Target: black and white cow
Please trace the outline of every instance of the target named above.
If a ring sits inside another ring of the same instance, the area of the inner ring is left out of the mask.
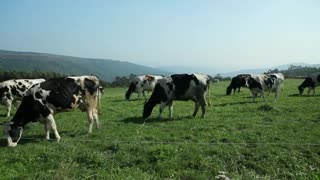
[[[95,121],[97,128],[99,128],[99,122],[98,118],[97,105],[99,93],[99,80],[94,76],[73,76],[75,77],[57,78],[48,80],[38,84],[33,85],[27,92],[22,101],[16,113],[10,123],[4,124],[5,130],[7,134],[8,146],[16,146],[21,137],[23,128],[27,123],[37,121],[44,123],[44,127],[46,135],[46,139],[50,139],[50,129],[54,132],[57,141],[60,141],[60,138],[53,115],[56,113],[72,110],[78,107],[79,104],[85,104],[88,117],[89,127],[89,133],[92,132],[93,121]]]
[[[226,95],[230,95],[233,89],[234,95],[236,91],[236,89],[238,89],[238,93],[240,92],[240,88],[242,87],[246,87],[246,78],[252,77],[251,76],[251,74],[240,74],[236,76],[231,79],[231,83],[230,84],[227,88],[226,91]]]
[[[313,95],[315,95],[315,88],[318,86],[320,86],[320,72],[319,72],[312,74],[307,77],[299,87],[298,85],[298,89],[301,96],[302,95],[305,88],[308,87],[309,91],[308,89],[308,95],[309,95],[311,90],[313,91]]]
[[[281,86],[284,80],[284,77],[282,73],[275,73],[273,74],[263,74],[253,75],[250,77],[246,79],[246,85],[250,90],[252,94],[253,98],[253,102],[255,102],[255,99],[259,93],[262,97],[265,102],[265,100],[264,92],[267,91],[268,91],[270,95],[271,90],[275,92],[275,97],[274,101],[277,101],[280,91]]]
[[[132,93],[137,93],[139,99],[141,94],[144,96],[146,102],[146,100],[145,91],[150,92],[152,92],[154,88],[156,83],[158,80],[163,78],[162,76],[146,75],[141,75],[143,76],[138,76],[134,78],[131,82],[127,91],[126,92],[125,96],[126,100],[129,100]]]
[[[159,113],[158,118],[161,118],[162,110],[167,106],[169,106],[169,118],[172,118],[173,108],[173,100],[179,100],[186,101],[191,100],[195,102],[195,109],[193,115],[195,117],[201,105],[202,113],[202,117],[204,117],[206,112],[206,106],[208,102],[210,106],[209,86],[210,82],[208,75],[196,74],[176,74],[166,78],[161,79],[157,82],[154,90],[150,98],[144,106],[143,118],[147,118],[151,115],[152,111],[156,104],[160,104],[160,109]]]
[[[30,87],[35,84],[45,81],[45,79],[14,79],[12,80],[8,80],[0,83],[0,103],[5,106],[7,107],[7,113],[6,117],[10,117],[10,114],[12,106],[13,103],[18,100],[21,100],[22,98]]]

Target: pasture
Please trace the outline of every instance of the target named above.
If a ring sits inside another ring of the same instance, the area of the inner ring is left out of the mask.
[[[319,108],[320,96],[319,87],[316,96],[298,96],[297,86],[301,84],[302,80],[289,79],[284,81],[284,87],[277,102],[273,103],[274,93],[266,97],[267,102],[262,102],[261,98],[257,98],[257,102],[253,103],[248,89],[242,89],[239,95],[225,96],[225,91],[230,81],[213,84],[210,89],[212,106],[208,107],[205,119],[200,118],[201,112],[199,111],[196,118],[191,117],[194,107],[193,102],[174,102],[173,119],[167,119],[169,109],[165,108],[162,120],[157,119],[159,105],[155,108],[151,116],[145,123],[142,117],[144,99],[136,100],[136,94],[132,95],[132,101],[124,101],[125,88],[106,89],[102,101],[101,129],[94,128],[92,134],[87,134],[86,114],[79,111],[68,112],[55,115],[57,126],[61,136],[61,142],[45,141],[43,125],[38,123],[31,123],[26,126],[21,140],[16,148],[6,147],[6,141],[3,137],[0,142],[0,169],[1,179],[19,178],[24,179],[213,179],[223,170],[228,178],[237,179],[320,179],[320,113]],[[9,120],[1,116],[6,113],[3,105],[0,110],[1,117],[0,122]]]

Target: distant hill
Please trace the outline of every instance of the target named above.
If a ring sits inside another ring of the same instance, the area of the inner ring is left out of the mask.
[[[29,71],[36,71],[45,72],[52,71],[68,75],[72,75],[93,74],[104,80],[109,82],[114,80],[116,76],[127,76],[131,74],[137,74],[135,75],[146,74],[150,74],[167,75],[171,73],[158,69],[126,62],[107,59],[100,59],[84,58],[68,56],[51,54],[30,52],[20,52],[12,51],[0,50],[0,69],[6,70]]]

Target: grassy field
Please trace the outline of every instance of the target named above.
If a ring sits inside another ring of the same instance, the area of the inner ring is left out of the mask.
[[[191,117],[194,107],[193,102],[174,102],[174,119],[168,119],[168,108],[164,112],[162,120],[156,119],[158,112],[158,105],[154,111],[151,118],[146,122],[142,119],[143,100],[136,100],[135,94],[132,101],[124,101],[125,88],[106,89],[102,101],[103,113],[100,119],[102,125],[100,130],[94,129],[93,134],[87,134],[86,114],[77,111],[57,114],[55,118],[62,139],[60,143],[45,140],[43,126],[38,123],[31,123],[25,127],[23,138],[15,149],[6,147],[6,141],[2,138],[0,142],[0,179],[20,178],[25,179],[213,179],[223,170],[228,177],[235,179],[320,179],[320,96],[318,91],[315,96],[298,96],[297,87],[303,80],[286,80],[278,102],[273,103],[274,93],[266,97],[267,102],[263,102],[258,98],[257,103],[253,103],[248,90],[243,88],[239,95],[225,96],[225,90],[229,82],[222,82],[211,86],[211,98],[212,106],[207,108],[207,115],[205,119],[200,118],[201,111],[195,119]],[[6,114],[3,105],[0,114]],[[8,120],[1,116],[0,122]]]

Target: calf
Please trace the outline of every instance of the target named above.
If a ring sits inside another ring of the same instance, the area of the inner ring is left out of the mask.
[[[255,99],[259,93],[260,93],[264,101],[265,101],[264,91],[269,91],[269,93],[272,91],[276,92],[275,93],[275,97],[274,101],[277,101],[282,83],[284,81],[284,77],[282,73],[275,73],[273,74],[264,74],[254,75],[248,78],[246,78],[246,85],[250,90],[252,94],[253,98],[253,102],[255,102]]]
[[[11,107],[12,109],[12,103],[18,100],[21,100],[23,96],[25,96],[26,93],[29,88],[33,85],[45,81],[45,79],[15,79],[13,80],[8,80],[0,83],[0,103],[5,106],[7,107],[7,112],[6,117],[10,117]]]
[[[308,87],[309,91],[308,89],[308,95],[309,95],[311,90],[313,91],[313,95],[315,95],[315,88],[320,85],[320,72],[318,72],[313,74],[312,74],[307,77],[299,87],[298,85],[298,89],[301,96],[302,95],[305,88]]]
[[[4,125],[7,133],[8,146],[16,146],[21,137],[22,133],[23,127],[30,122],[41,121],[39,122],[44,123],[44,127],[46,135],[46,139],[50,138],[50,131],[51,129],[54,133],[58,142],[60,138],[53,115],[56,113],[72,110],[78,107],[81,103],[85,105],[89,123],[89,133],[91,133],[93,121],[95,121],[98,129],[99,125],[97,109],[97,101],[99,90],[99,80],[94,76],[74,76],[76,77],[71,77],[51,79],[42,83],[33,85],[27,92],[11,122]]]
[[[143,76],[138,76],[134,78],[131,82],[127,91],[126,92],[125,96],[126,100],[129,100],[132,93],[136,93],[138,94],[138,98],[140,98],[141,92],[144,97],[146,102],[146,100],[145,91],[150,92],[152,92],[154,88],[156,83],[158,80],[163,78],[162,76],[146,75],[141,75]]]
[[[207,100],[210,106],[209,87],[210,82],[208,75],[194,74],[189,75],[187,74],[176,74],[167,78],[161,79],[157,82],[154,90],[148,102],[144,104],[143,118],[147,118],[151,115],[152,111],[156,104],[160,104],[160,109],[159,113],[158,118],[161,118],[162,110],[167,106],[169,106],[169,118],[172,118],[173,108],[173,100],[179,100],[186,101],[191,100],[195,102],[195,109],[193,115],[195,117],[201,105],[202,112],[202,117],[206,116],[205,115],[207,102]]]
[[[242,87],[246,87],[246,78],[248,78],[252,76],[249,74],[240,74],[236,76],[231,79],[231,83],[230,84],[227,88],[226,91],[226,95],[230,95],[232,91],[232,88],[235,95],[236,89],[238,89],[238,93],[240,92],[240,88]]]

